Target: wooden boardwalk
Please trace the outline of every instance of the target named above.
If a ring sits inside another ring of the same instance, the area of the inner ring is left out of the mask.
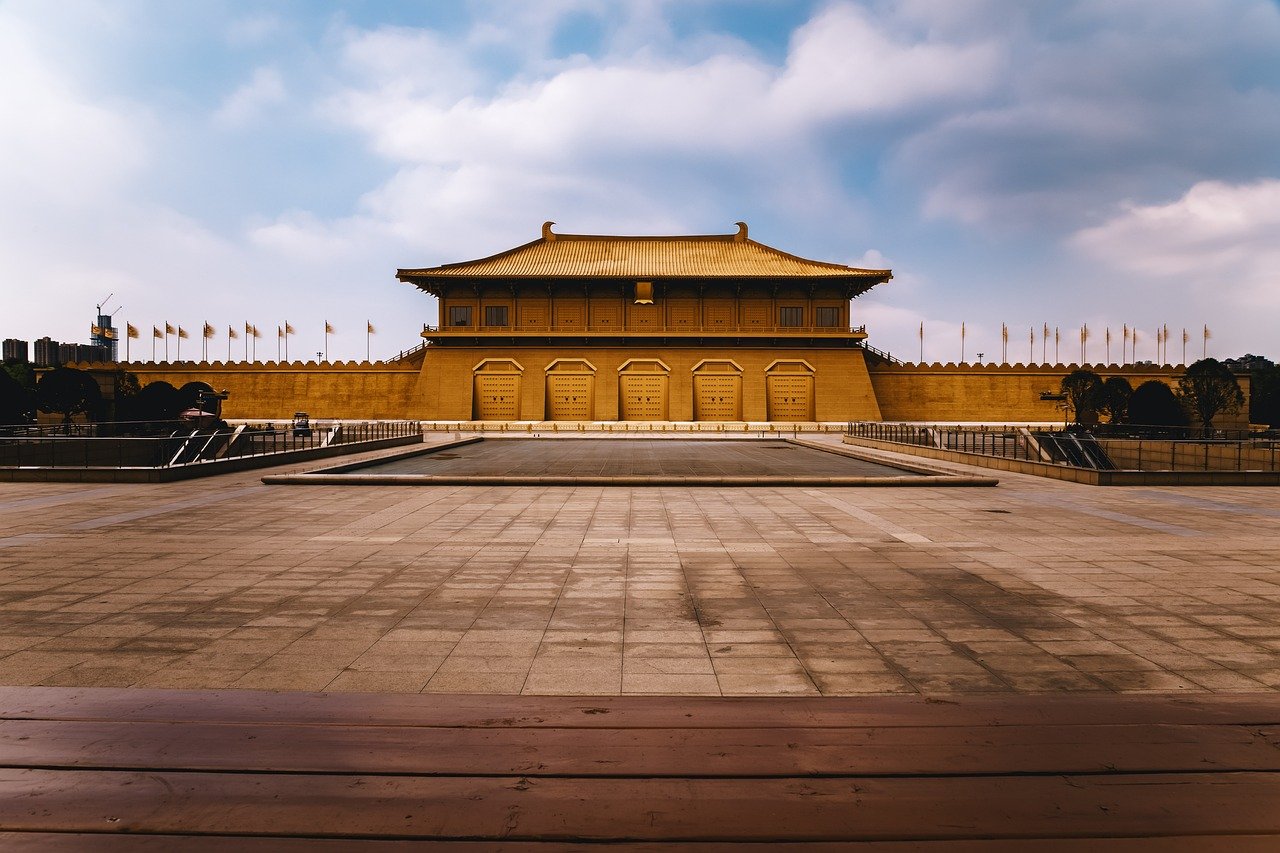
[[[780,841],[800,850],[922,851],[1270,851],[1280,849],[1280,699],[1267,695],[1159,697],[1085,696],[966,697],[947,701],[913,697],[745,699],[332,694],[57,688],[0,688],[0,850],[138,850],[255,851],[545,850],[609,844],[634,849],[666,849],[671,845],[716,849]]]

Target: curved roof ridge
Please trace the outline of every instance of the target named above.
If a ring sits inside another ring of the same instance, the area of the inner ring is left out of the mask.
[[[453,278],[787,278],[842,278],[877,279],[868,285],[892,279],[892,270],[856,268],[848,265],[805,258],[748,238],[746,223],[739,223],[738,233],[697,235],[625,235],[559,234],[552,231],[550,222],[544,223],[541,236],[525,244],[481,258],[430,267],[398,270],[397,276],[403,280]]]

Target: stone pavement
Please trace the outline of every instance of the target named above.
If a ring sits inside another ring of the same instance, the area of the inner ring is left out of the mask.
[[[759,476],[817,477],[837,475],[872,477],[914,477],[917,473],[846,456],[838,456],[779,439],[760,440],[691,438],[687,439],[630,437],[610,441],[597,438],[558,438],[553,441],[524,438],[492,438],[476,443],[360,468],[359,474],[404,474],[630,476],[680,475],[703,476]]]
[[[259,471],[164,485],[0,484],[0,684],[548,694],[797,694],[1273,691],[1280,687],[1280,494],[1269,488],[1097,488],[1008,474],[995,489],[448,487],[263,486]]]

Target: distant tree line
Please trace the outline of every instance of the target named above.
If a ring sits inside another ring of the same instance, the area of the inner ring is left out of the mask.
[[[100,383],[93,373],[71,367],[59,367],[43,372],[38,378],[29,363],[5,362],[0,373],[0,425],[27,425],[35,422],[39,412],[61,416],[63,424],[70,424],[79,415],[92,422],[116,425],[114,432],[144,432],[163,428],[163,423],[175,421],[183,411],[196,406],[202,392],[213,392],[212,387],[203,382],[190,382],[178,388],[162,380],[141,385],[135,374],[120,369],[109,374],[114,391],[111,398],[104,397]]]
[[[1176,389],[1159,380],[1147,380],[1134,389],[1124,377],[1114,376],[1103,381],[1093,370],[1075,370],[1062,379],[1060,388],[1065,397],[1069,416],[1078,424],[1095,425],[1105,418],[1108,423],[1152,426],[1187,427],[1195,420],[1208,435],[1213,429],[1213,420],[1221,414],[1238,412],[1244,403],[1244,396],[1234,372],[1215,359],[1205,358],[1190,365],[1178,380]],[[1261,389],[1265,399],[1274,399],[1276,382],[1273,378],[1271,389]],[[1274,424],[1276,420],[1254,420],[1254,406],[1250,405],[1251,422]],[[1254,384],[1252,397],[1260,390]]]

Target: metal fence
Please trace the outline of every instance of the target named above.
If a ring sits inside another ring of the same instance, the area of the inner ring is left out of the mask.
[[[421,434],[421,425],[416,422],[312,422],[309,429],[271,428],[264,426],[245,426],[220,430],[182,430],[160,437],[102,437],[42,434],[0,437],[0,467],[68,468],[106,467],[111,468],[163,468],[254,456],[261,456],[324,447],[361,444],[380,440]]]
[[[1040,455],[1032,452],[1024,436],[1016,428],[1000,429],[985,427],[968,428],[962,427],[942,427],[927,425],[864,422],[847,424],[847,435],[889,442],[1008,458],[1040,461]]]
[[[1273,438],[1228,439],[1218,438],[1114,438],[1081,431],[1049,431],[1041,428],[976,426],[972,427],[863,422],[847,424],[847,435],[893,443],[1095,470],[1186,471],[1280,471],[1280,442]]]

